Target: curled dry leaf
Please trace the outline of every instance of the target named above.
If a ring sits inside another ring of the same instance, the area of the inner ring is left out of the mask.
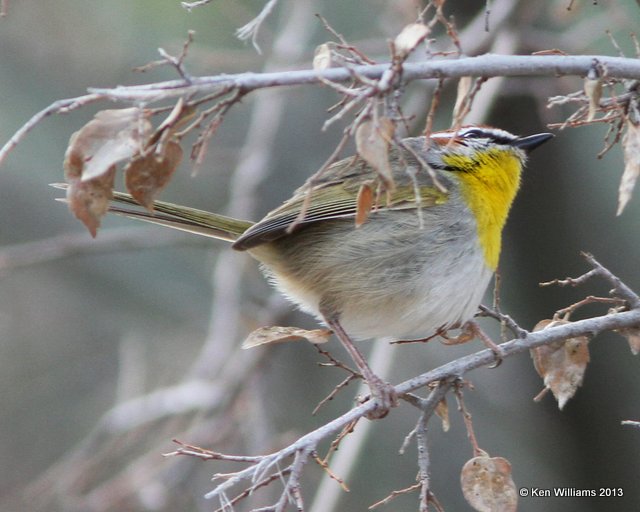
[[[617,332],[621,335],[626,338],[629,344],[631,351],[633,355],[638,355],[640,352],[640,328],[625,328],[623,329],[618,329]]]
[[[600,101],[602,96],[603,84],[601,78],[594,78],[587,76],[584,82],[584,91],[589,103],[588,106],[588,112],[587,121],[592,121],[594,118],[600,106]]]
[[[101,175],[86,181],[84,181],[79,178],[68,178],[69,186],[67,189],[67,201],[71,212],[82,222],[83,222],[94,238],[100,225],[100,220],[108,211],[109,202],[113,195],[113,190],[116,168],[113,164],[107,171]]]
[[[464,497],[473,508],[480,512],[515,512],[517,507],[518,494],[511,475],[511,464],[503,457],[490,457],[485,454],[471,459],[464,464],[461,474],[461,485]]]
[[[358,153],[367,163],[373,167],[385,185],[386,190],[393,190],[395,186],[392,173],[392,169],[389,160],[389,145],[393,137],[395,126],[389,118],[381,117],[377,121],[367,120],[360,124],[357,129],[355,135],[356,146]]]
[[[104,110],[97,113],[92,120],[71,136],[65,156],[64,166],[66,178],[79,177],[85,182],[109,172],[112,166],[130,158],[140,150],[151,130],[151,123],[145,118],[143,110],[137,108]]]
[[[126,188],[137,202],[149,210],[153,211],[153,203],[156,197],[169,181],[172,175],[181,161],[183,152],[180,144],[170,139],[161,149],[160,155],[155,151],[144,155],[140,155],[131,160],[124,168]]]
[[[264,327],[254,330],[245,340],[242,345],[242,349],[247,349],[262,345],[298,341],[306,340],[314,344],[321,344],[327,342],[332,334],[332,330],[324,329],[307,330],[294,327],[271,326],[269,327]]]
[[[626,124],[627,128],[622,140],[623,152],[625,166],[619,187],[619,194],[617,215],[621,214],[631,198],[640,170],[640,125],[634,123],[629,119]]]
[[[429,35],[429,28],[425,25],[421,23],[413,23],[404,27],[402,31],[396,37],[394,41],[394,45],[397,56],[404,59]]]
[[[436,405],[435,411],[436,415],[441,419],[442,423],[442,428],[444,432],[448,432],[450,428],[450,424],[448,404],[445,397]]]
[[[315,50],[313,61],[313,69],[316,71],[321,71],[330,68],[332,65],[332,52],[330,46],[326,43],[317,46]]]
[[[112,194],[117,163],[130,158],[139,151],[151,127],[142,110],[135,108],[124,109],[106,110],[97,113],[92,120],[71,136],[64,160],[65,177],[69,185],[67,196],[69,207],[76,217],[83,222],[95,238],[101,217],[106,214]]]
[[[573,397],[578,387],[582,384],[587,365],[590,359],[588,347],[588,339],[585,335],[555,342],[532,349],[531,353],[536,371],[543,378],[545,389],[549,389],[557,400],[559,409],[563,409],[569,399]],[[534,331],[537,331],[569,323],[565,320],[543,320],[535,326]]]
[[[374,196],[374,192],[370,184],[364,182],[359,189],[356,202],[357,206],[355,220],[356,227],[360,227],[368,218],[373,207],[375,198]]]

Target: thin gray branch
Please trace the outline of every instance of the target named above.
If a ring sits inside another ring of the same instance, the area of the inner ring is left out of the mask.
[[[200,77],[193,77],[190,81],[174,80],[134,86],[118,86],[114,88],[89,88],[89,94],[80,97],[57,101],[35,115],[10,138],[0,151],[0,165],[9,153],[43,118],[55,113],[64,113],[88,104],[103,100],[139,103],[151,103],[194,94],[206,94],[222,89],[239,90],[245,93],[263,88],[293,86],[323,83],[327,81],[344,82],[351,80],[354,74],[371,79],[379,79],[390,69],[391,63],[326,69],[322,71],[308,70],[231,74]],[[564,56],[560,55],[530,56],[482,55],[483,56],[452,59],[438,59],[402,64],[402,78],[404,82],[433,79],[458,78],[465,76],[485,77],[564,76],[586,76],[595,60],[607,69],[607,76],[613,78],[640,79],[640,60],[620,57],[600,56]]]
[[[489,55],[451,59],[437,59],[403,64],[403,78],[406,82],[421,79],[459,78],[465,76],[487,77],[508,76],[585,76],[596,60],[606,68],[608,77],[635,79],[640,79],[640,60],[636,59],[598,55],[570,56],[555,55],[533,56]],[[322,71],[304,70],[259,73],[251,72],[236,74],[194,77],[191,83],[186,83],[181,79],[136,86],[118,86],[114,88],[89,88],[89,92],[114,100],[151,102],[188,94],[206,93],[221,87],[233,87],[248,91],[270,87],[291,86],[322,83],[322,81],[343,82],[349,81],[355,73],[369,79],[380,79],[392,64],[385,63],[374,65],[365,65],[327,69]]]

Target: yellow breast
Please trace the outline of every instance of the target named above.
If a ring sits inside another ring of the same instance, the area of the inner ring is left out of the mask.
[[[486,263],[492,270],[496,269],[499,259],[501,244],[501,235],[510,209],[519,187],[522,168],[522,161],[512,150],[490,149],[475,153],[473,157],[456,154],[443,157],[444,163],[453,168],[460,184],[462,196],[476,219],[479,242],[483,250]]]

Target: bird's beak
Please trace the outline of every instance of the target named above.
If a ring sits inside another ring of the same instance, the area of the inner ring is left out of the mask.
[[[536,134],[525,137],[521,137],[516,140],[512,143],[513,146],[526,151],[529,152],[541,145],[545,142],[554,137],[554,134],[550,133],[539,133],[541,134]]]

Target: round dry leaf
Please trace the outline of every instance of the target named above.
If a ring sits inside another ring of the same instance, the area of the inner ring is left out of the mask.
[[[461,474],[461,484],[464,497],[473,508],[479,512],[515,512],[517,508],[517,502],[518,496],[516,488],[511,476],[511,465],[507,460],[501,457],[491,457],[483,455],[470,459],[463,467]]]
[[[573,397],[578,388],[582,384],[586,368],[590,360],[588,345],[588,338],[583,336],[558,341],[532,349],[531,353],[536,370],[542,378],[546,389],[550,389],[557,401],[559,409],[563,409],[569,399]],[[540,330],[568,323],[564,320],[538,322],[534,330]]]

